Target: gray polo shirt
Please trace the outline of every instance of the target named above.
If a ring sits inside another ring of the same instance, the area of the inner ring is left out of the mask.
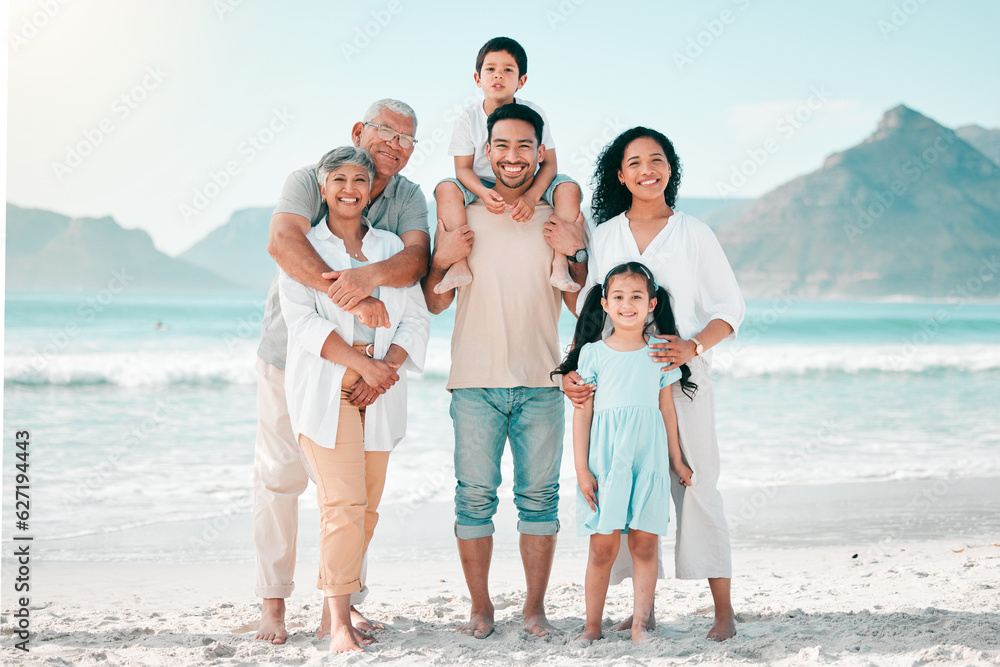
[[[369,206],[365,212],[366,218],[373,227],[391,232],[399,236],[408,231],[415,230],[429,234],[427,202],[419,186],[400,175],[394,175],[383,191]],[[294,171],[286,180],[279,201],[273,213],[293,213],[306,218],[315,226],[326,219],[327,205],[322,201],[316,173],[316,164]],[[276,275],[268,292],[262,324],[262,332],[258,355],[262,360],[284,370],[287,348],[287,327],[280,309]]]

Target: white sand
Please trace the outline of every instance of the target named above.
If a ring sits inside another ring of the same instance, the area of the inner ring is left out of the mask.
[[[519,561],[508,553],[495,560],[492,584],[498,619],[497,635],[480,641],[457,634],[453,629],[466,617],[468,600],[457,559],[433,563],[372,562],[370,577],[376,588],[362,611],[390,626],[364,655],[338,656],[326,652],[327,642],[314,638],[320,611],[318,593],[302,583],[289,603],[290,638],[284,647],[253,640],[260,609],[247,584],[252,578],[251,564],[185,565],[39,563],[34,573],[34,600],[58,600],[33,609],[31,651],[28,655],[12,648],[10,600],[5,597],[1,656],[6,664],[41,665],[89,664],[98,665],[402,664],[567,665],[822,663],[861,665],[1000,664],[1000,547],[988,541],[930,541],[895,544],[876,556],[865,554],[854,560],[849,546],[735,552],[734,600],[739,616],[738,637],[720,645],[703,639],[711,623],[711,601],[705,582],[660,581],[657,594],[658,640],[649,646],[633,647],[626,633],[611,633],[587,649],[568,641],[582,627],[584,610],[582,581],[585,564],[581,557],[558,555],[549,596],[550,620],[567,631],[566,637],[544,640],[529,637],[519,630],[524,581]],[[607,620],[623,618],[632,603],[629,582],[610,592],[606,614]],[[315,572],[315,563],[301,563],[299,572]]]

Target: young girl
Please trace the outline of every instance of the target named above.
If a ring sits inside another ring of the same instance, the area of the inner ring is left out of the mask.
[[[657,574],[657,536],[667,533],[671,469],[684,487],[691,484],[692,470],[684,463],[680,448],[671,385],[677,382],[689,398],[696,389],[686,365],[666,373],[650,360],[647,344],[652,333],[674,334],[676,330],[668,296],[662,287],[657,287],[650,271],[640,262],[628,262],[611,269],[602,286],[595,286],[588,295],[576,327],[572,349],[556,372],[563,374],[575,370],[588,382],[596,384],[596,393],[582,409],[574,411],[573,438],[578,484],[578,533],[591,536],[586,582],[586,626],[579,640],[589,642],[601,638],[603,613],[612,565],[618,553],[622,530],[628,530],[628,546],[634,565],[634,620],[631,631],[633,642],[642,643],[652,639],[643,620],[650,616]],[[602,341],[607,316],[613,325],[613,332]],[[645,322],[652,312],[652,323]]]

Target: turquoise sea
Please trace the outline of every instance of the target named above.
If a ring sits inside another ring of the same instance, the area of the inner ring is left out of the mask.
[[[259,293],[191,294],[123,294],[7,293],[4,356],[4,485],[13,484],[10,441],[15,430],[31,430],[32,532],[62,557],[100,560],[126,556],[102,550],[100,541],[88,540],[85,552],[59,550],[74,539],[249,515],[252,508],[252,468],[255,427],[255,357],[264,295]],[[721,487],[736,493],[804,485],[845,485],[896,480],[960,480],[1000,475],[1000,305],[962,302],[826,303],[776,300],[751,302],[739,339],[716,348],[713,366],[723,470]],[[408,436],[393,454],[384,503],[404,508],[449,503],[453,493],[452,436],[445,386],[453,313],[434,317],[426,373],[412,381]],[[576,488],[570,453],[563,460],[563,489]],[[574,320],[565,312],[562,323],[563,342],[569,343]],[[302,496],[303,509],[315,505],[311,490]],[[223,559],[253,557],[243,552],[215,555]],[[9,492],[4,497],[5,517],[10,513]]]

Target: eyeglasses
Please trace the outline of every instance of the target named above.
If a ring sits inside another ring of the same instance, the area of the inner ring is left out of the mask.
[[[378,137],[387,142],[391,141],[398,136],[398,143],[401,149],[410,149],[418,142],[414,137],[397,132],[386,126],[377,124],[370,122],[364,122],[364,125],[376,128]]]

